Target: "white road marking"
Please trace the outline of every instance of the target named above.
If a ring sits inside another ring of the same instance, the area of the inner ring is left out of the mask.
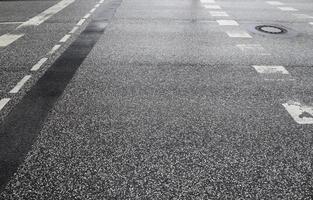
[[[263,55],[272,55],[266,51],[264,47],[263,47],[259,44],[239,44],[237,45],[236,45],[242,52],[246,54]]]
[[[252,38],[252,36],[248,33],[246,31],[236,30],[232,30],[230,31],[226,31],[226,32],[229,37],[236,38]]]
[[[211,16],[224,17],[230,16],[225,12],[223,11],[211,11],[209,12]]]
[[[97,8],[101,5],[99,3],[94,6],[96,8]]]
[[[92,14],[87,14],[82,18],[86,19],[90,17],[91,15]]]
[[[62,45],[55,45],[48,53],[48,55],[51,55],[55,53],[61,46]]]
[[[203,6],[207,9],[220,9],[222,8],[218,5],[205,5]]]
[[[4,98],[0,100],[0,111],[4,108],[7,103],[12,99],[9,98]]]
[[[73,28],[69,33],[71,34],[75,33],[78,29],[79,27],[76,26],[74,27]]]
[[[0,47],[5,47],[9,45],[20,38],[24,36],[24,34],[5,34],[1,36],[0,37]]]
[[[19,91],[24,85],[31,77],[31,75],[27,75],[17,83],[17,85],[8,93],[12,93],[10,94],[14,93],[18,93]]]
[[[312,16],[305,14],[292,14],[296,17],[302,19],[308,19],[313,18],[313,16]]]
[[[283,5],[285,4],[279,1],[267,1],[265,2],[271,5]]]
[[[66,42],[71,36],[72,35],[68,35],[68,34],[64,36],[60,41],[62,43]]]
[[[86,19],[82,19],[75,25],[80,26],[84,23]]]
[[[292,7],[279,7],[277,8],[283,11],[298,11],[298,10]]]
[[[293,101],[289,101],[286,103],[282,104],[294,120],[299,124],[313,124],[313,107],[309,106],[303,105],[301,103]]]
[[[204,4],[209,3],[215,3],[215,0],[200,0],[200,2]]]
[[[99,2],[101,5],[104,1],[105,0],[100,0]]]
[[[219,25],[224,26],[238,26],[239,24],[234,20],[216,20]]]
[[[37,26],[44,22],[51,17],[69,5],[75,1],[76,0],[63,0],[58,3],[44,11],[38,15],[21,24],[18,28],[20,28],[26,26]]]
[[[92,8],[90,11],[90,13],[93,13],[96,9],[97,8]]]
[[[43,58],[37,62],[31,69],[31,71],[38,71],[36,70],[40,69],[40,67],[49,59],[47,58]]]
[[[17,24],[21,24],[24,22],[0,22],[0,25],[12,25]]]
[[[253,67],[258,73],[265,74],[289,74],[289,72],[284,68],[286,67],[280,66],[260,66],[254,65]]]

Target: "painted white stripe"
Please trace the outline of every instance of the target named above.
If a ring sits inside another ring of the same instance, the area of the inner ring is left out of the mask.
[[[69,33],[71,34],[75,33],[78,29],[79,27],[76,26],[74,27],[73,28]]]
[[[207,3],[215,3],[215,0],[200,0],[200,2],[204,4]]]
[[[101,5],[99,3],[94,6],[96,8],[97,8]]]
[[[47,58],[43,58],[37,62],[31,69],[31,71],[38,71],[36,70],[40,69],[40,67],[49,59]]]
[[[284,5],[282,2],[278,1],[267,1],[265,2],[271,5]]]
[[[90,13],[92,13],[97,9],[95,8],[94,8],[90,10]]]
[[[86,19],[82,19],[75,25],[80,26],[84,23]]]
[[[50,55],[54,54],[61,46],[62,45],[56,45],[47,53]]]
[[[18,93],[19,91],[24,85],[31,77],[31,75],[27,75],[17,83],[17,85],[8,93],[12,93],[10,94],[14,93]]]
[[[4,108],[7,103],[12,99],[9,98],[4,98],[0,100],[0,111]]]
[[[17,24],[21,24],[24,22],[0,22],[0,25],[12,25]]]
[[[277,8],[283,11],[298,11],[298,10],[292,7],[279,7]]]
[[[5,47],[9,45],[20,38],[24,36],[24,34],[5,34],[1,36],[0,37],[0,47]]]
[[[311,106],[302,105],[301,103],[293,101],[289,101],[286,103],[282,104],[294,120],[299,124],[313,124],[313,107]]]
[[[86,19],[90,17],[91,15],[92,14],[87,14],[82,18]]]
[[[232,30],[230,31],[226,31],[226,32],[229,37],[236,38],[252,38],[252,36],[245,31],[237,30]]]
[[[101,5],[104,1],[105,0],[100,0],[99,2]]]
[[[305,14],[293,14],[294,16],[300,19],[309,19],[313,18],[313,16],[312,16]]]
[[[38,15],[30,19],[22,24],[17,28],[20,28],[26,26],[37,26],[44,22],[51,17],[69,5],[75,1],[76,0],[63,0],[58,3],[44,11]]]
[[[238,26],[239,24],[234,20],[216,20],[219,25],[224,26]]]
[[[259,44],[239,44],[237,45],[236,45],[242,52],[246,54],[261,55],[272,55],[266,51],[264,47],[263,47]]]
[[[211,11],[209,12],[211,16],[225,17],[229,16],[226,12],[220,11]]]
[[[280,66],[262,66],[254,65],[253,67],[258,73],[265,74],[289,74],[289,72],[284,68],[286,67]]]
[[[218,5],[205,5],[203,6],[207,9],[220,9],[222,8]]]
[[[71,36],[72,35],[68,35],[68,34],[64,36],[60,41],[62,43],[66,42]]]

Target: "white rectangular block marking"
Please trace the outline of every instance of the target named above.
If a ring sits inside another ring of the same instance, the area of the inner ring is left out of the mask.
[[[217,20],[217,23],[222,26],[238,26],[239,24],[234,20]]]
[[[75,25],[80,26],[84,23],[86,19],[82,19]]]
[[[211,16],[221,17],[225,17],[229,16],[226,12],[220,11],[211,11],[209,12]]]
[[[20,38],[24,36],[24,34],[17,34],[19,35],[11,34],[5,34],[1,36],[0,37],[0,47],[5,47],[9,45]]]
[[[252,36],[248,33],[246,31],[242,31],[238,30],[237,31],[233,30],[234,31],[226,31],[226,32],[229,37],[236,38],[252,38]]]
[[[279,7],[277,8],[283,11],[298,11],[298,10],[292,7]]]
[[[258,72],[262,74],[289,74],[289,72],[284,68],[286,67],[280,66],[258,66],[254,65],[253,68]]]
[[[313,107],[309,106],[303,105],[301,103],[293,101],[288,101],[287,103],[283,104],[283,105],[288,112],[295,121],[299,124],[313,124]]]
[[[203,6],[207,9],[220,9],[222,8],[218,5],[205,5]]]
[[[31,75],[28,75],[26,76],[17,83],[17,85],[8,93],[15,93],[19,92],[19,91],[23,86],[31,77]]]
[[[43,58],[35,64],[31,69],[31,71],[38,71],[36,70],[40,69],[40,67],[49,59],[47,58]]]
[[[0,100],[0,111],[4,108],[7,103],[12,99],[9,98],[4,98]]]
[[[76,26],[68,33],[72,34],[76,32],[77,31],[79,27]]]
[[[56,45],[47,53],[50,55],[55,53],[61,46],[62,45]]]
[[[281,2],[277,1],[266,1],[268,4],[273,5],[285,5]]]
[[[200,0],[200,2],[204,4],[209,3],[215,3],[215,0]]]
[[[272,55],[266,51],[264,47],[263,47],[259,44],[239,44],[237,45],[236,45],[243,53],[247,54],[264,55]]]
[[[39,25],[66,7],[75,1],[76,0],[63,0],[58,3],[44,11],[38,15],[30,19],[22,24],[17,28],[20,28],[26,26],[37,26]]]
[[[66,42],[71,36],[72,35],[68,35],[68,34],[64,36],[60,41],[62,43]]]

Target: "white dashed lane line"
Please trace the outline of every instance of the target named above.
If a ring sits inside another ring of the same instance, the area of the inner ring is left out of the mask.
[[[229,16],[226,12],[222,11],[211,11],[209,12],[211,16],[218,17],[228,17]]]
[[[4,108],[7,103],[12,99],[9,98],[4,98],[0,100],[0,111]]]
[[[82,18],[86,19],[90,17],[92,15],[88,13],[89,14],[87,14]]]
[[[75,25],[80,26],[86,21],[86,19],[82,19]]]
[[[5,34],[1,36],[0,37],[0,47],[5,47],[9,45],[20,38],[24,36],[24,34]]]
[[[62,10],[69,5],[75,1],[76,0],[63,0],[58,3],[44,11],[38,15],[21,24],[18,28],[24,27],[27,26],[37,26],[44,22],[51,17]]]
[[[61,46],[62,45],[55,45],[48,53],[48,55],[51,55],[55,53]]]
[[[24,85],[31,77],[31,75],[27,75],[17,83],[17,85],[8,93],[14,94],[19,92],[19,91]]]
[[[238,26],[239,24],[234,20],[216,20],[219,25],[224,26]]]
[[[293,14],[294,16],[300,19],[312,19],[313,17],[313,16],[312,16],[305,14]]]
[[[301,103],[294,101],[289,101],[286,103],[282,104],[293,119],[299,124],[313,124],[313,108],[312,106],[302,105]]]
[[[42,65],[49,59],[45,57],[46,58],[43,58],[34,65],[31,69],[31,71],[35,71],[39,70]]]
[[[247,54],[258,55],[271,55],[271,54],[267,52],[265,48],[259,44],[239,44],[235,46],[240,49],[243,53],[247,55]]]
[[[205,4],[210,3],[208,4],[212,3],[215,3],[215,0],[200,0],[201,3]]]
[[[74,27],[73,28],[69,33],[72,34],[76,32],[76,31],[80,28],[76,26]]]
[[[292,7],[278,7],[278,9],[280,9],[282,11],[298,11],[298,10]]]
[[[285,4],[279,1],[266,1],[268,4],[273,5],[283,5]]]
[[[280,66],[266,66],[254,65],[253,67],[258,73],[263,74],[286,74],[286,75],[290,73],[284,68],[286,67]]]
[[[24,22],[0,22],[0,25],[10,25],[21,24]]]
[[[232,38],[252,38],[252,36],[248,33],[246,31],[240,30],[228,30],[230,31],[226,31],[227,35]]]
[[[68,34],[64,36],[60,41],[62,43],[64,43],[72,36]]]
[[[218,5],[204,5],[204,8],[209,9],[214,9],[219,10],[222,8]]]

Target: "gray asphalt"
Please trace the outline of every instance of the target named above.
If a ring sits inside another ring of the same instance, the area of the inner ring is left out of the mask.
[[[212,17],[199,0],[123,0],[110,20],[105,30],[58,99],[48,112],[36,138],[25,154],[14,175],[10,177],[0,195],[1,199],[296,199],[313,199],[312,155],[313,151],[312,125],[297,124],[282,105],[291,100],[313,106],[313,51],[313,26],[308,24],[312,19],[299,19],[290,12],[284,12],[262,0],[215,0],[230,16],[224,19],[235,19],[240,27],[220,26],[215,22],[222,17]],[[26,32],[26,36],[5,48],[0,48],[0,98],[7,97],[7,93],[43,55],[44,56],[97,2],[77,0],[75,2],[39,26],[20,30]],[[58,1],[0,1],[0,17],[0,21],[18,21],[27,19],[54,5]],[[79,36],[85,26],[69,41],[63,46],[17,95],[11,95],[12,100],[0,113],[4,126],[8,117],[19,106],[26,93],[32,90],[48,69]],[[258,74],[251,65],[283,65],[291,74],[275,76]],[[254,31],[254,27],[262,24],[275,24],[285,27],[289,32],[284,35],[269,35]],[[299,13],[312,15],[313,3],[309,0],[281,0],[287,6],[297,8]],[[240,51],[237,44],[261,44],[269,55],[263,55],[258,51]],[[247,31],[253,38],[229,38],[225,31],[234,29]],[[99,19],[99,15],[107,15],[109,4],[117,0],[107,0],[86,24]],[[0,25],[0,35],[16,30],[14,25]],[[12,15],[1,10],[12,10]],[[25,7],[24,12],[20,12],[21,6]]]

